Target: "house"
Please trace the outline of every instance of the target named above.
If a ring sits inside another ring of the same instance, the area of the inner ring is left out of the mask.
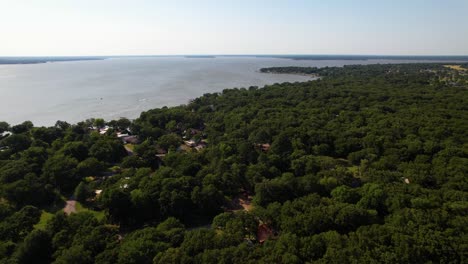
[[[138,144],[139,142],[138,138],[136,137],[138,136],[132,135],[133,136],[128,135],[126,136],[120,137],[120,138],[123,142],[125,144]]]
[[[190,147],[194,147],[196,146],[196,142],[195,141],[191,139],[192,140],[188,140],[184,141],[184,144]]]
[[[117,135],[117,139],[118,138],[128,137],[130,135],[127,133],[123,133],[119,132],[115,135]]]
[[[206,148],[207,144],[206,140],[201,140],[195,147],[195,148],[197,151],[201,151],[202,149]]]
[[[0,138],[4,138],[9,136],[13,134],[13,133],[8,131],[4,131],[4,132],[0,134]]]
[[[109,126],[105,126],[104,128],[99,129],[99,133],[102,135],[106,134],[109,129]]]
[[[161,148],[157,148],[156,151],[156,157],[161,158],[163,158],[167,153],[167,151]]]
[[[270,144],[266,143],[267,144],[261,144],[261,150],[265,152],[269,151],[270,147]]]

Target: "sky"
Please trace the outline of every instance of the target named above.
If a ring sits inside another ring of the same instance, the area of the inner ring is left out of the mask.
[[[371,55],[468,55],[468,0],[301,0],[102,0],[0,0],[0,56],[77,56],[106,55],[172,55],[195,54],[348,54]]]

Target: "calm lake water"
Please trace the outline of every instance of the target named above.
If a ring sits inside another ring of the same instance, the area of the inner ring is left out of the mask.
[[[109,120],[116,119],[120,117],[135,118],[143,111],[154,108],[186,104],[189,100],[210,92],[219,92],[227,88],[257,86],[282,82],[308,81],[310,77],[295,75],[273,74],[264,74],[257,72],[261,67],[284,66],[342,66],[348,64],[365,64],[414,62],[416,61],[376,60],[359,61],[321,60],[298,61],[289,59],[242,57],[192,58],[178,57],[129,57],[127,58],[114,58],[103,60],[60,62],[37,64],[9,65],[0,65],[0,120],[16,124],[30,119],[35,125],[53,125],[58,119],[73,123],[94,117]]]

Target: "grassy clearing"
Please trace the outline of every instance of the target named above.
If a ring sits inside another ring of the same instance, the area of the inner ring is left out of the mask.
[[[445,65],[443,66],[454,70],[461,71],[466,71],[468,70],[462,67],[460,66],[462,65]]]
[[[76,209],[77,213],[84,212],[88,212],[93,214],[98,220],[102,220],[105,216],[104,212],[102,211],[98,211],[92,210],[88,208],[87,208],[81,204],[81,203],[77,201],[76,204]]]
[[[42,210],[41,216],[39,221],[35,226],[34,224],[34,229],[39,229],[44,230],[49,220],[52,219],[57,211],[63,211],[63,208],[56,210],[54,209],[58,209],[55,206],[51,207]],[[105,219],[105,215],[104,211],[96,211],[85,207],[84,205],[77,201],[76,204],[76,211],[77,213],[82,212],[88,212],[92,214],[99,220]]]
[[[53,218],[54,214],[46,211],[44,210],[42,210],[42,214],[41,215],[40,220],[35,226],[34,224],[34,229],[39,229],[44,230],[49,220]]]
[[[127,144],[124,145],[126,149],[131,150],[129,151],[134,152],[134,149],[135,145],[133,144],[129,144],[131,143]]]

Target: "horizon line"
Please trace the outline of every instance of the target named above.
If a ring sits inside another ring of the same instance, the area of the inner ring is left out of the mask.
[[[0,58],[8,58],[45,57],[53,58],[56,57],[167,57],[190,56],[351,56],[386,57],[468,57],[468,55],[446,55],[442,54],[432,55],[416,55],[378,54],[329,54],[295,53],[274,53],[270,54],[260,53],[233,54],[211,53],[213,54],[205,53],[207,54],[199,53],[193,53],[191,54],[138,54],[116,55],[7,55],[5,56],[0,54]]]

